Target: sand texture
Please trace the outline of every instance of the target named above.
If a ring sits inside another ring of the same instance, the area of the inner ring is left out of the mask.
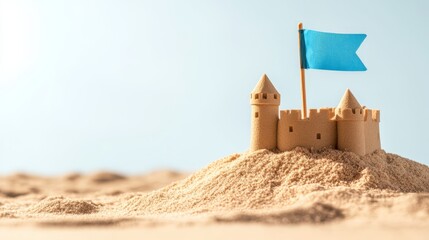
[[[338,237],[347,237],[350,232],[363,237],[382,235],[400,239],[406,236],[413,239],[422,239],[429,234],[429,167],[396,155],[380,151],[361,157],[356,154],[334,150],[310,151],[299,147],[293,151],[281,153],[261,150],[252,153],[234,154],[219,160],[190,175],[169,171],[159,171],[140,176],[126,176],[109,172],[100,172],[86,175],[75,173],[57,177],[44,177],[22,174],[17,174],[0,177],[0,229],[9,228],[0,235],[18,232],[39,232],[45,229],[63,229],[73,235],[73,229],[84,227],[89,232],[102,228],[112,233],[119,234],[127,230],[129,238],[138,238],[140,230],[156,238],[180,237],[191,234],[209,239],[226,238],[216,233],[208,237],[205,233],[221,231],[232,232],[227,237],[247,236],[246,239],[257,239],[259,229],[268,232],[266,236],[274,239],[285,234],[299,236],[300,231],[314,230],[318,239],[333,238],[319,233],[325,230],[329,232],[336,231]],[[163,231],[175,232],[180,235],[168,235]],[[401,234],[390,234],[399,230]]]

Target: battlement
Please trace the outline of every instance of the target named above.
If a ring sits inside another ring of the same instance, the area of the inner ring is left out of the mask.
[[[255,104],[262,105],[280,105],[280,94],[274,93],[253,93],[251,94],[250,95],[250,102],[253,106]]]
[[[332,120],[335,116],[335,108],[322,108],[318,109],[310,109],[309,112],[309,118],[310,120],[314,119],[321,120],[327,120],[325,119]]]
[[[359,121],[364,120],[364,109],[360,108],[355,108],[353,109],[349,108],[345,109],[337,108],[336,110],[337,120],[346,120]]]
[[[290,121],[313,121],[311,120],[319,121],[332,120],[335,116],[335,108],[322,108],[318,109],[311,109],[309,110],[309,114],[307,119],[302,119],[301,116],[301,110],[295,109],[281,110],[280,113],[280,119],[284,119]]]
[[[301,117],[301,110],[295,109],[289,109],[287,110],[280,110],[280,119],[300,120],[302,120]]]
[[[366,109],[364,109],[364,121],[372,120],[372,121],[376,122],[380,122],[380,110]]]
[[[378,110],[374,110],[365,108],[347,109],[343,109],[337,108],[336,110],[337,120],[342,120],[363,121],[367,121],[371,120],[376,122],[380,122],[380,111]]]

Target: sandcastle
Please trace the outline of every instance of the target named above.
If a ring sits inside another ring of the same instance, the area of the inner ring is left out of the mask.
[[[338,106],[333,108],[309,109],[309,114],[307,118],[302,118],[301,110],[281,110],[279,113],[280,95],[265,73],[259,81],[251,94],[251,140],[250,151],[262,149],[277,149],[281,151],[289,151],[297,147],[304,147],[312,149],[332,148],[340,150],[353,152],[362,156],[366,154],[371,153],[381,148],[379,129],[380,115],[380,111],[366,108],[361,106],[349,89],[347,89]]]

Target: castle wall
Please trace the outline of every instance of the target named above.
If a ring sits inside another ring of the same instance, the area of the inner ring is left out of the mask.
[[[301,119],[301,110],[284,110],[280,111],[280,118],[278,122],[277,135],[277,148],[281,151],[288,151],[293,149],[298,146],[318,149],[326,147],[329,148],[335,148],[337,141],[337,123],[333,119],[335,115],[335,109],[331,108],[325,109],[310,109],[309,115],[309,119]]]
[[[365,109],[365,120],[364,124],[365,134],[365,150],[366,154],[371,153],[377,150],[381,149],[380,133],[379,128],[380,116],[380,112],[379,110],[375,110]]]

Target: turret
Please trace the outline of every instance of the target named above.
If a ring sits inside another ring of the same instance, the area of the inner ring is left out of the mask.
[[[347,89],[338,106],[336,110],[337,123],[338,143],[337,148],[340,150],[353,152],[360,155],[365,155],[366,151],[365,144],[364,112],[364,110],[349,89]]]
[[[250,95],[251,101],[251,138],[250,151],[254,151],[260,149],[275,149],[277,145],[277,127],[279,116],[280,95],[265,73],[261,78]]]

